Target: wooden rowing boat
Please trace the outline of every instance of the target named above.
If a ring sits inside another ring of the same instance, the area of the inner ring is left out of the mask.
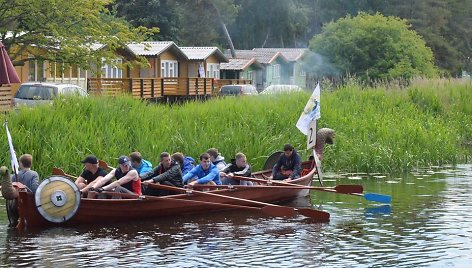
[[[270,203],[279,203],[308,195],[309,190],[301,188],[273,188],[269,190],[259,187],[239,189],[223,189],[211,191],[217,195],[211,196],[197,194],[191,190],[187,193],[160,197],[139,197],[135,196],[119,199],[101,199],[83,198],[70,188],[72,184],[66,177],[54,176],[47,179],[51,181],[39,187],[36,196],[32,193],[27,191],[21,183],[14,183],[14,187],[18,188],[17,207],[19,218],[18,228],[31,228],[51,226],[70,226],[99,223],[111,223],[121,221],[130,221],[181,215],[213,212],[231,209],[261,209],[262,205],[253,204],[249,205],[244,200],[249,200]],[[306,186],[311,185],[312,178],[303,178],[292,181],[294,184]],[[253,173],[256,178],[262,178],[264,174],[270,174],[270,170]],[[309,167],[312,162],[305,162],[303,167]],[[225,196],[233,197],[233,199],[225,198]],[[67,183],[61,184],[62,179]],[[61,200],[52,200],[56,198]]]
[[[46,179],[41,183],[35,194],[28,192],[22,183],[13,183],[17,191],[13,191],[11,197],[7,202],[10,223],[21,229],[47,226],[107,223],[164,217],[188,214],[205,213],[231,209],[241,209],[259,211],[275,216],[286,216],[300,214],[323,221],[329,221],[329,213],[308,208],[299,209],[275,205],[272,203],[279,203],[291,200],[301,196],[306,196],[310,193],[307,187],[294,187],[264,188],[260,187],[233,189],[224,189],[212,190],[210,196],[194,191],[162,197],[142,196],[129,195],[117,193],[106,193],[111,196],[120,195],[121,199],[101,199],[83,198],[75,185],[68,178],[57,175]],[[325,143],[331,143],[334,136],[334,131],[330,129],[320,129],[317,134],[316,148],[322,152]],[[271,168],[282,152],[278,152],[271,155],[267,160],[262,171],[253,173],[255,178],[262,179],[271,174]],[[312,182],[312,177],[306,176],[290,182],[296,185],[309,186]],[[2,184],[13,190],[7,173],[2,172]],[[302,164],[303,169],[313,169],[311,160]],[[18,213],[18,217],[12,220],[10,216]],[[5,189],[1,190],[6,193]]]

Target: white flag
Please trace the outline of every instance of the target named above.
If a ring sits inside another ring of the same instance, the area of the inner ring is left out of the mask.
[[[8,123],[6,120],[4,124],[6,128],[7,137],[9,146],[10,154],[10,158],[12,169],[14,172],[14,174],[18,174],[19,163],[18,162],[15,150],[14,149],[10,132],[8,127]]]
[[[296,127],[305,135],[309,134],[308,133],[308,127],[310,123],[311,122],[320,118],[320,87],[319,83],[318,83],[306,105],[296,124]]]

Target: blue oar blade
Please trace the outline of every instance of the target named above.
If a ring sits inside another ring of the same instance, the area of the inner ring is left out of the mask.
[[[391,201],[391,196],[387,195],[385,195],[374,193],[365,193],[364,196],[365,199],[369,201],[371,201],[383,203],[390,203]]]

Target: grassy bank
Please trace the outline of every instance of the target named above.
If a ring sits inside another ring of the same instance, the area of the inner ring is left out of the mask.
[[[209,147],[217,147],[228,160],[239,151],[245,152],[255,169],[260,169],[268,155],[282,147],[285,142],[292,142],[306,158],[310,152],[305,150],[305,137],[296,129],[295,124],[310,94],[300,93],[288,95],[217,99],[202,103],[196,102],[173,106],[149,104],[126,97],[112,98],[97,97],[85,99],[57,100],[53,106],[44,106],[33,109],[22,109],[7,115],[17,154],[32,153],[35,158],[34,166],[43,176],[49,174],[52,166],[64,168],[66,172],[77,174],[81,168],[80,160],[86,155],[92,153],[114,165],[118,156],[138,149],[147,160],[157,163],[161,151],[180,151],[195,158]],[[472,142],[472,84],[430,81],[417,83],[406,90],[366,89],[351,85],[338,90],[322,92],[320,127],[330,127],[337,131],[336,144],[327,148],[324,164],[327,170],[382,172],[406,171],[419,166],[466,162],[465,156],[471,156],[471,148],[463,145]],[[8,164],[8,146],[4,130],[0,145],[4,153],[0,157],[1,162]]]

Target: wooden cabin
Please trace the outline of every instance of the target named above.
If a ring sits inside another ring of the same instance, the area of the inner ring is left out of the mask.
[[[115,59],[99,62],[91,63],[88,71],[73,65],[53,61],[43,60],[41,56],[45,54],[46,50],[33,46],[26,50],[13,61],[17,63],[15,67],[22,83],[31,81],[69,83],[79,85],[92,94],[105,94],[109,95],[124,94],[130,94],[137,98],[148,99],[190,97],[206,97],[214,95],[220,84],[247,83],[251,81],[245,80],[236,81],[230,80],[226,81],[220,80],[220,64],[229,61],[217,47],[189,47],[179,48],[173,41],[151,41],[129,44],[126,48],[117,50]],[[147,65],[143,66],[134,65],[129,63],[135,60],[139,57],[144,57],[147,61]],[[90,49],[96,50],[107,49],[105,45],[95,44]],[[20,84],[11,87],[13,96]]]
[[[87,79],[89,76],[89,72],[74,65],[55,61],[45,60],[43,55],[47,52],[45,49],[34,46],[31,46],[24,50],[19,56],[11,60],[14,62],[15,68],[20,79],[21,83],[38,81],[39,82],[54,82],[75,84],[84,88],[85,90],[87,83]],[[14,84],[12,87],[12,95],[14,95],[21,84]],[[15,48],[13,48],[13,54],[15,54]]]
[[[229,50],[225,50],[225,55],[229,58],[230,62],[234,60],[239,60],[242,62],[254,59],[260,64],[261,68],[259,69],[253,70],[255,74],[252,79],[255,79],[253,83],[259,91],[263,90],[267,86],[279,84],[287,84],[296,85],[306,89],[306,74],[303,69],[303,57],[309,50],[305,48],[255,48],[251,50],[236,50],[236,58],[232,59]],[[232,73],[235,70],[227,69],[229,66],[225,66],[222,70],[222,77],[232,77]]]
[[[222,63],[220,68],[221,70],[221,76],[222,80],[234,80],[238,81],[242,80],[246,81],[249,80],[251,84],[258,88],[263,88],[263,81],[262,72],[264,67],[254,58],[248,59],[235,59],[231,58],[227,63]]]

